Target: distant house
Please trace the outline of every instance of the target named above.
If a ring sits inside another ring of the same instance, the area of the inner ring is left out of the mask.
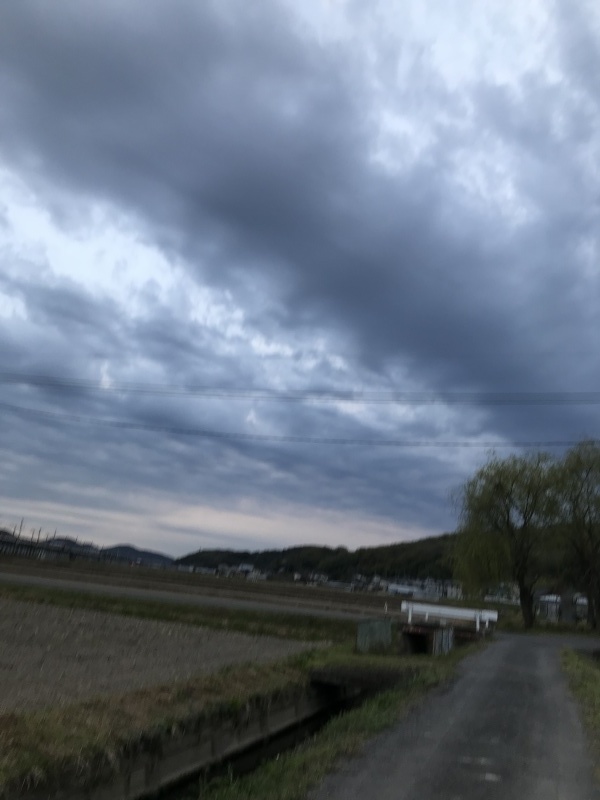
[[[462,589],[462,585],[457,582],[446,582],[443,589],[443,596],[449,599],[459,600],[462,599],[463,594]]]
[[[202,575],[216,575],[217,571],[217,568],[212,568],[201,566],[196,566],[194,569],[195,572]]]
[[[265,581],[268,577],[267,573],[262,572],[258,570],[254,570],[246,574],[246,579],[250,581]]]
[[[553,621],[558,621],[561,617],[561,599],[560,595],[554,594],[542,594],[537,599],[537,605],[539,617]]]
[[[339,590],[348,592],[352,591],[352,584],[346,582],[338,581],[327,581],[325,584],[326,588]]]
[[[573,604],[575,611],[575,620],[583,620],[587,619],[588,611],[588,597],[580,593],[573,594]]]
[[[398,595],[408,597],[412,597],[415,590],[413,586],[405,585],[407,584],[394,583],[390,582],[387,588],[388,593],[394,595]]]

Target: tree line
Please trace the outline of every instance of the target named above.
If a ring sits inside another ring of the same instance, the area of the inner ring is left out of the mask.
[[[588,622],[594,629],[600,625],[600,445],[594,441],[582,441],[558,458],[542,452],[504,458],[494,455],[462,486],[457,496],[459,524],[454,553],[455,576],[470,590],[479,590],[504,581],[512,581],[518,586],[520,606],[525,626],[530,628],[534,621],[534,592],[542,580],[552,579],[561,587],[570,586],[586,594],[588,601]]]
[[[439,580],[452,579],[452,548],[454,536],[449,533],[436,537],[350,551],[346,547],[331,548],[323,546],[302,546],[279,550],[271,550],[258,552],[223,550],[201,550],[180,559],[178,563],[190,566],[216,568],[220,565],[236,566],[241,562],[251,563],[255,568],[285,578],[292,578],[296,572],[306,576],[312,573],[326,574],[331,580],[350,581],[358,574],[369,578],[377,575],[387,579],[405,577],[415,579],[433,578]]]

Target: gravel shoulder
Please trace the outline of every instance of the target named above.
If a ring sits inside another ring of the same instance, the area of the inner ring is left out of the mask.
[[[230,665],[246,663],[265,663],[283,659],[311,648],[311,644],[231,632],[214,631],[180,624],[151,621],[87,610],[71,609],[0,599],[0,714],[64,705],[101,696],[117,694],[151,686],[188,680],[193,677],[214,672]]]

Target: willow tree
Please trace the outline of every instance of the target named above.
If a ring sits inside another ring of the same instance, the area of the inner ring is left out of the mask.
[[[557,495],[557,516],[561,537],[565,542],[575,566],[575,575],[588,597],[588,621],[595,629],[600,622],[600,447],[597,442],[583,441],[569,451],[554,470],[554,484]]]
[[[467,481],[459,492],[459,533],[455,553],[455,573],[468,586],[484,586],[506,580],[515,582],[518,586],[521,609],[525,626],[530,628],[534,620],[533,592],[540,575],[541,556],[544,544],[545,531],[555,512],[555,496],[552,490],[552,461],[546,453],[519,456],[513,456],[503,459],[494,456]]]

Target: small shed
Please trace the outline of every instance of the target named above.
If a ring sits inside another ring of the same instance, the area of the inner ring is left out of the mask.
[[[361,653],[384,652],[390,649],[392,644],[392,630],[391,619],[386,618],[382,619],[373,619],[360,621],[357,627],[356,648],[357,652]]]

